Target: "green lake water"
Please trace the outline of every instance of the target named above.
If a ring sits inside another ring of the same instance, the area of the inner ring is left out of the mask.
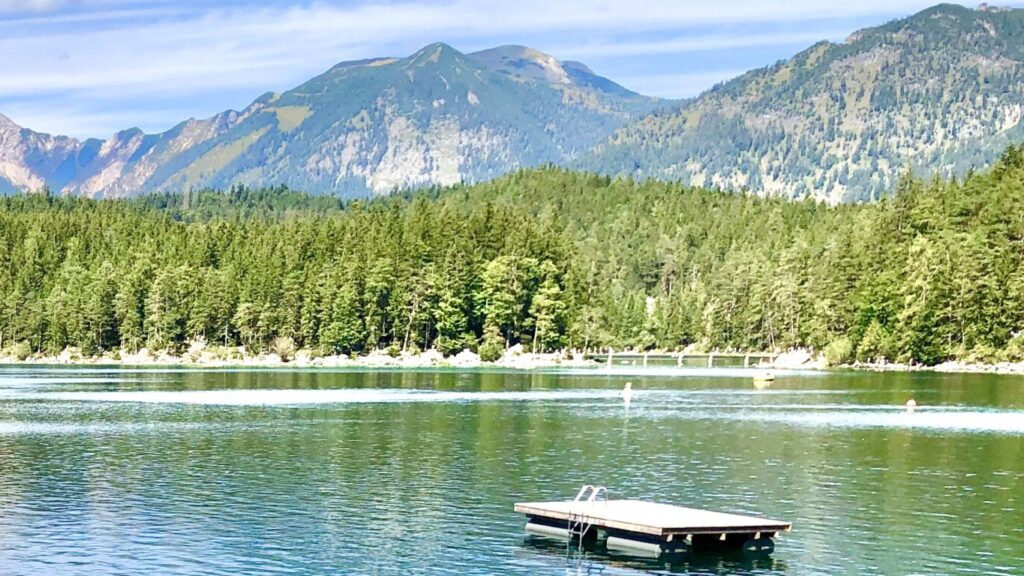
[[[408,371],[214,371],[0,367],[0,574],[561,574],[1024,574],[1024,378],[1005,376],[835,372],[780,375],[768,391],[753,390],[750,371],[667,367],[525,372],[432,370]],[[612,497],[638,498],[731,512],[761,514],[795,523],[769,559],[700,553],[662,562],[577,550],[524,536],[524,519],[511,511],[515,501],[571,498],[582,483],[607,485]],[[637,391],[627,411],[618,393],[628,380]],[[910,415],[901,408],[910,397],[921,407]]]

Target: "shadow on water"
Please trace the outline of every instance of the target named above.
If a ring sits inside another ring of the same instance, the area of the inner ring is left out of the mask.
[[[585,543],[581,550],[576,544],[542,537],[526,536],[523,541],[522,555],[537,555],[552,559],[559,558],[565,562],[566,574],[590,575],[605,574],[618,574],[624,571],[640,571],[658,573],[715,575],[747,575],[782,574],[786,572],[786,562],[774,558],[769,554],[754,554],[736,550],[692,551],[680,554],[664,554],[657,558],[632,555],[626,552],[606,549],[602,543]]]

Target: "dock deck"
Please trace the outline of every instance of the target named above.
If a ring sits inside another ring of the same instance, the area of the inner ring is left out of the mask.
[[[575,537],[596,539],[598,531],[605,533],[609,547],[624,547],[644,550],[657,553],[687,549],[695,545],[720,546],[724,545],[740,547],[746,550],[770,552],[774,547],[772,539],[777,533],[790,530],[791,523],[758,517],[723,513],[637,500],[579,500],[569,501],[516,503],[513,510],[528,517],[527,531],[540,535],[567,538]]]

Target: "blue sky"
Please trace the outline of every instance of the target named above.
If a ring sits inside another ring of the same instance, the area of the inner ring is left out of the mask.
[[[240,109],[262,93],[289,89],[340,61],[367,57],[406,55],[431,42],[444,41],[465,52],[505,44],[526,44],[565,59],[581,60],[599,73],[642,93],[666,97],[690,97],[724,79],[792,55],[821,39],[840,41],[855,30],[911,14],[936,2],[909,0],[732,0],[721,2],[682,0],[397,0],[366,2],[349,0],[241,2],[82,0],[0,0],[0,113],[33,130],[83,137],[108,137],[117,130],[137,126],[149,132],[165,130],[187,117],[205,117],[229,108]]]

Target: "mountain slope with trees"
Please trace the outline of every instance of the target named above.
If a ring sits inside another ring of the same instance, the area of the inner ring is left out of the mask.
[[[908,18],[856,32],[841,44],[822,42],[790,59],[721,84],[674,111],[656,114],[623,128],[578,164],[586,169],[645,178],[680,180],[685,183],[795,198],[813,197],[833,202],[875,199],[893,188],[901,173],[911,169],[917,173],[947,177],[990,165],[1007,145],[1024,139],[1024,10],[981,7],[975,10],[956,5],[939,5]]]
[[[176,191],[206,187],[290,185],[314,193],[330,193],[350,197],[427,185],[481,181],[524,167],[571,161],[630,120],[637,119],[661,105],[661,101],[638,95],[574,62],[564,62],[527,47],[506,46],[466,55],[443,43],[427,46],[407,58],[384,58],[340,63],[321,75],[287,92],[266,94],[241,111],[227,111],[207,119],[185,121],[163,134],[146,134],[137,129],[123,130],[104,142],[32,133],[0,115],[0,192],[35,191],[47,187],[56,192],[91,197],[127,197],[155,191]]]
[[[814,198],[832,202],[873,200],[894,189],[903,172],[948,178],[991,165],[1007,145],[1024,139],[1024,10],[938,5],[904,19],[853,33],[844,43],[821,42],[787,60],[728,81],[687,102],[669,102],[637,95],[577,62],[563,61],[528,47],[507,45],[467,55],[439,42],[405,58],[381,58],[341,63],[289,92],[265,94],[241,111],[226,111],[206,119],[190,119],[159,135],[127,129],[106,140],[84,140],[34,133],[0,115],[0,194],[43,189],[87,197],[122,197],[205,188],[289,186],[313,193],[329,193],[349,198],[427,186],[486,181],[525,167],[553,164],[603,173],[790,198]]]
[[[77,347],[87,354],[109,349],[181,351],[191,339],[263,350],[278,336],[320,353],[363,353],[376,348],[436,348],[449,354],[467,347],[492,352],[518,342],[529,348],[590,347],[779,349],[808,345],[838,360],[883,358],[932,364],[952,358],[1024,360],[1024,147],[1011,147],[992,169],[957,181],[903,179],[891,198],[870,204],[830,206],[570,172],[553,168],[524,171],[487,183],[352,203],[278,190],[206,191],[122,201],[20,195],[0,200],[0,348],[28,353]]]

